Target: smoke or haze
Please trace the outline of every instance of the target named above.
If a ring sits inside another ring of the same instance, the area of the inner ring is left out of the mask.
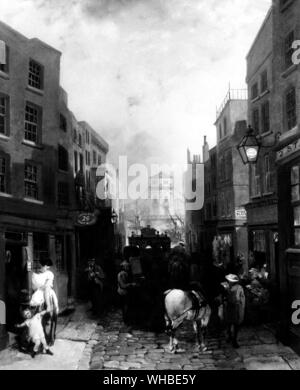
[[[163,162],[185,162],[186,148],[190,147],[195,154],[201,151],[203,135],[207,134],[210,145],[215,144],[215,110],[225,95],[229,80],[234,88],[244,87],[246,69],[245,57],[269,7],[271,0],[63,0],[0,0],[0,19],[30,38],[35,36],[62,51],[61,83],[69,95],[69,105],[78,120],[86,120],[110,143],[111,157],[115,160],[118,154],[130,154],[130,160],[145,161],[156,160]]]

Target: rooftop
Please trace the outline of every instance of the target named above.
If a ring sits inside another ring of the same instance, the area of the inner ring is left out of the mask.
[[[248,93],[247,89],[232,89],[230,87],[222,103],[216,111],[216,120],[218,120],[225,108],[228,103],[229,102],[235,100],[248,100]]]

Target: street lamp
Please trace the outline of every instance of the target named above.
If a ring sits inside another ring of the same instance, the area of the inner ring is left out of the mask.
[[[111,218],[111,222],[112,224],[116,224],[118,219],[118,216],[114,209],[112,211]]]
[[[237,145],[237,148],[244,164],[256,164],[258,159],[259,154],[261,147],[261,143],[255,135],[254,133],[254,129],[250,126],[248,126],[248,129],[246,135],[242,138],[241,142]]]

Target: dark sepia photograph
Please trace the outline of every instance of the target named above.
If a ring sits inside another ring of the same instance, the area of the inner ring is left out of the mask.
[[[0,0],[0,376],[8,371],[88,371],[98,384],[135,386],[165,384],[200,385],[205,371],[300,371],[300,0]]]

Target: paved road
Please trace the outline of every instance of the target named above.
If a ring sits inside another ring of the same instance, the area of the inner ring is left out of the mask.
[[[195,339],[191,323],[184,324],[178,333],[178,337],[183,353],[171,354],[168,349],[168,337],[164,334],[157,334],[140,330],[134,330],[128,334],[122,323],[120,312],[114,311],[103,318],[95,333],[95,339],[99,341],[94,345],[90,362],[90,369],[95,370],[108,369],[114,369],[128,370],[132,369],[145,370],[233,370],[256,369],[287,370],[300,369],[300,358],[290,349],[277,342],[270,330],[265,327],[242,329],[239,339],[240,349],[235,349],[227,344],[224,337],[216,338],[211,334],[208,338],[208,351],[201,353],[195,351]]]
[[[120,312],[116,310],[102,317],[98,325],[96,320],[90,317],[86,305],[80,305],[72,316],[65,318],[60,318],[57,340],[53,348],[54,356],[39,355],[34,359],[12,348],[0,352],[0,370],[38,370],[42,369],[51,370],[117,370],[157,370],[232,370],[255,369],[287,370],[300,369],[300,359],[292,350],[277,343],[271,331],[266,327],[252,328],[244,328],[240,335],[240,349],[236,350],[226,343],[224,337],[217,338],[210,334],[208,338],[208,352],[200,354],[194,350],[195,337],[190,322],[182,327],[178,335],[180,346],[186,352],[178,354],[171,354],[167,348],[168,338],[164,333],[157,334],[140,330],[133,330],[132,333],[127,333],[123,325]]]

